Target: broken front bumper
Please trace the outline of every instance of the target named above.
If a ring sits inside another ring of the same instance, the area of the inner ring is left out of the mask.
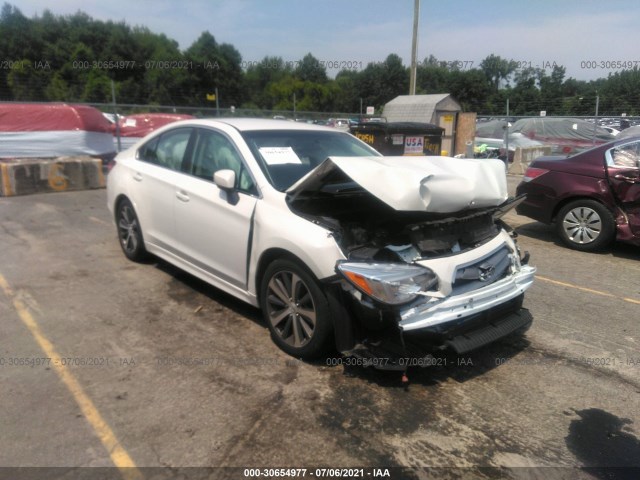
[[[505,303],[523,294],[533,283],[536,268],[528,265],[522,265],[519,271],[505,278],[480,289],[442,299],[430,299],[419,305],[414,305],[399,312],[399,327],[406,332],[428,329],[432,330],[436,327],[443,327],[449,324],[458,324],[466,319]]]

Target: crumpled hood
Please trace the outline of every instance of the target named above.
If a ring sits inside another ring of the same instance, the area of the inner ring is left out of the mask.
[[[397,211],[416,211],[438,213],[452,213],[467,209],[490,207],[502,204],[508,197],[506,177],[504,163],[497,159],[459,159],[448,157],[426,156],[401,156],[397,157],[330,157],[298,181],[287,190],[289,203],[294,202],[297,196],[319,191],[327,184],[329,176],[338,169],[377,198]]]

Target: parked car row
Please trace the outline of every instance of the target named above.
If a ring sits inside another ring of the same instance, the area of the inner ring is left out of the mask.
[[[476,135],[475,142],[476,146],[486,145],[487,148],[497,150],[501,158],[507,158],[507,133],[508,135],[508,157],[511,161],[516,148],[550,146],[552,154],[561,155],[574,154],[589,148],[614,140],[616,135],[606,128],[581,119],[549,117],[536,117],[520,119],[511,124],[505,120],[492,120],[480,122],[476,125]]]

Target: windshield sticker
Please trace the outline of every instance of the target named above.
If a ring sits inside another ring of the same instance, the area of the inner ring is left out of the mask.
[[[301,164],[302,162],[291,147],[261,147],[259,149],[260,153],[268,165],[285,164]]]

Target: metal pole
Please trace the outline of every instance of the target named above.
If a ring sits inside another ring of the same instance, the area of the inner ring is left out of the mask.
[[[120,152],[121,150],[120,127],[119,120],[117,112],[117,108],[115,92],[115,87],[114,82],[115,81],[111,80],[111,85],[112,97],[113,107],[115,122],[115,128],[117,143],[117,151]]]
[[[505,164],[508,169],[509,165],[509,100],[507,97],[506,104],[506,114],[505,137],[505,141],[506,157]]]
[[[595,145],[596,139],[596,134],[598,118],[599,108],[599,96],[597,93],[596,100],[596,106],[595,110],[594,127],[593,132],[592,145]]]
[[[296,117],[296,95],[297,94],[293,93],[293,111],[294,121]]]
[[[411,60],[410,83],[410,88],[409,95],[416,95],[417,64],[417,40],[418,32],[419,16],[420,0],[414,0],[414,15],[413,30],[412,49]]]

